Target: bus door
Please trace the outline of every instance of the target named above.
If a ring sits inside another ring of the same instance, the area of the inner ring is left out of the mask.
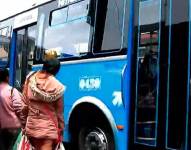
[[[134,133],[134,149],[139,150],[191,150],[188,146],[189,128],[189,105],[187,100],[188,78],[188,68],[189,30],[189,0],[182,1],[176,0],[163,1],[161,0],[139,0],[138,9],[138,25],[137,44],[136,48],[137,52],[136,59],[136,88],[135,97],[136,101],[135,106]]]
[[[28,73],[32,68],[34,56],[34,54],[36,46],[36,34],[37,26],[35,25],[31,26],[30,26],[17,30],[16,31],[16,69],[15,86],[17,87],[21,87],[23,84],[25,80],[26,76]]]
[[[157,131],[158,125],[158,112],[159,90],[159,78],[160,80],[159,72],[160,64],[159,66],[160,58],[160,50],[161,52],[160,46],[161,24],[161,12],[162,0],[139,0],[137,5],[138,9],[138,25],[137,44],[135,47],[137,53],[136,56],[136,77],[135,108],[134,131],[134,149],[138,150],[147,149],[155,149],[157,146],[157,139],[158,135]]]

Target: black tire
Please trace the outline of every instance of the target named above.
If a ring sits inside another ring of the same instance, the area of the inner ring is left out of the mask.
[[[84,126],[80,128],[78,136],[78,149],[81,150],[115,150],[115,147],[113,135],[111,130],[107,127],[107,128],[102,126],[96,125],[92,126]]]

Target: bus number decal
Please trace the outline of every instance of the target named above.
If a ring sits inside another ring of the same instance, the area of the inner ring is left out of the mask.
[[[84,90],[87,91],[100,89],[101,85],[101,78],[99,77],[82,77],[81,79],[80,77],[79,86],[80,90]]]

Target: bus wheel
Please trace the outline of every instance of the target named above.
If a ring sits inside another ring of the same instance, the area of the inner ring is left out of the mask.
[[[78,143],[79,146],[79,150],[114,150],[114,142],[112,133],[108,130],[100,127],[82,127],[79,132]]]

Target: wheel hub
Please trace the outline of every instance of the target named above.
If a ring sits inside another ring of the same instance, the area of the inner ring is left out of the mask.
[[[93,130],[88,133],[85,139],[85,146],[86,150],[108,150],[108,142],[106,136],[102,130],[98,128],[97,128]]]

